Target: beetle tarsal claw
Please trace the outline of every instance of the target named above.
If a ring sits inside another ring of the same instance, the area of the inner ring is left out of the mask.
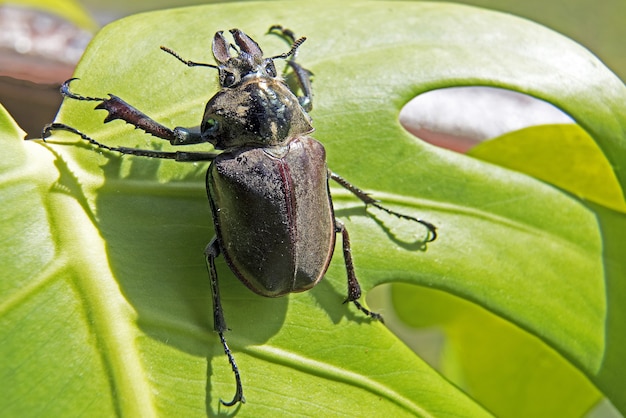
[[[242,394],[238,392],[230,402],[226,402],[222,399],[220,398],[219,400],[222,405],[229,407],[233,406],[240,402],[242,404],[246,402],[245,398]]]
[[[229,361],[232,370],[235,376],[236,386],[236,392],[233,398],[230,402],[225,402],[220,397],[220,402],[225,406],[232,406],[239,402],[245,403],[245,398],[243,395],[243,388],[237,364],[236,363],[231,351],[227,344],[226,340],[222,332],[218,332],[224,351]]]
[[[367,316],[384,324],[384,320],[382,315],[378,313],[371,311],[364,307],[356,300],[351,300],[351,301],[347,299],[346,302],[350,301],[351,302],[362,312]]]
[[[437,232],[437,227],[431,223],[423,220],[421,219],[417,219],[417,223],[418,222],[425,226],[428,230],[428,234],[427,238],[425,242],[430,242],[435,241],[438,235]]]
[[[73,93],[70,89],[70,85],[74,80],[78,80],[78,78],[70,78],[61,85],[60,92],[63,97],[71,98],[75,100],[84,101],[103,101],[107,99],[98,97],[94,97],[84,96],[77,94]]]

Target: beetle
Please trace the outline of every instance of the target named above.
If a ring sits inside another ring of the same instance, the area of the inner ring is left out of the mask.
[[[335,217],[328,181],[333,180],[356,196],[367,206],[373,206],[390,214],[423,225],[426,229],[424,244],[437,238],[436,227],[429,222],[388,209],[371,196],[327,168],[324,146],[310,135],[314,130],[309,113],[312,109],[311,73],[294,60],[305,38],[298,38],[289,30],[275,24],[269,31],[287,40],[292,45],[288,52],[267,58],[255,41],[239,29],[229,30],[236,44],[229,44],[222,31],[215,32],[211,50],[218,65],[185,60],[173,50],[162,46],[161,49],[189,67],[208,67],[218,70],[220,89],[207,103],[199,129],[178,127],[171,129],[157,122],[117,96],[110,94],[106,98],[85,96],[72,92],[70,85],[75,79],[68,80],[61,86],[61,94],[67,99],[100,102],[95,108],[108,111],[104,123],[119,119],[175,146],[209,142],[218,152],[173,152],[109,146],[99,142],[69,125],[54,122],[45,126],[42,133],[44,141],[57,129],[72,132],[97,148],[128,155],[175,160],[180,162],[211,161],[206,177],[206,187],[216,234],[204,250],[211,283],[214,326],[235,377],[236,393],[230,402],[221,401],[226,407],[245,402],[239,369],[224,335],[227,328],[220,298],[215,259],[221,254],[236,277],[251,290],[262,296],[273,297],[309,290],[322,279],[332,258],[337,233],[341,235],[348,290],[346,300],[367,316],[382,321],[382,316],[365,308],[359,301],[361,290],[355,273],[348,231],[342,222]],[[284,58],[299,85],[292,90],[276,69],[275,61]]]

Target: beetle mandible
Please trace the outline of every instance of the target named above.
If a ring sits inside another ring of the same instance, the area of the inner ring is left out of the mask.
[[[206,177],[206,186],[215,228],[215,236],[206,247],[205,254],[211,285],[215,328],[235,376],[236,392],[231,402],[220,401],[228,407],[245,401],[239,370],[224,335],[227,328],[220,300],[215,258],[222,254],[236,277],[253,291],[263,296],[272,297],[308,290],[317,284],[326,272],[334,251],[336,234],[341,232],[348,287],[346,302],[352,302],[356,308],[371,318],[382,320],[380,315],[367,309],[358,302],[362,292],[354,271],[348,232],[343,223],[335,218],[329,184],[330,178],[351,192],[365,204],[373,206],[395,216],[422,224],[428,230],[423,243],[436,239],[436,227],[427,221],[390,210],[361,190],[327,168],[324,146],[310,136],[314,129],[308,112],[312,109],[310,72],[294,61],[297,51],[306,38],[296,38],[291,31],[276,25],[269,29],[291,43],[291,49],[283,54],[265,58],[259,45],[239,29],[230,29],[235,45],[229,44],[220,30],[215,34],[211,48],[217,65],[188,61],[169,48],[160,48],[191,68],[199,66],[217,69],[221,89],[207,102],[199,131],[179,127],[170,130],[113,94],[106,98],[83,96],[70,91],[71,78],[62,85],[60,94],[69,99],[100,102],[95,108],[108,111],[105,123],[119,119],[174,145],[209,143],[222,152],[172,152],[108,146],[65,124],[52,123],[43,128],[42,137],[47,139],[54,130],[65,130],[76,134],[96,147],[123,154],[180,161],[211,161]],[[302,95],[296,96],[276,70],[275,59],[284,59],[295,76]]]

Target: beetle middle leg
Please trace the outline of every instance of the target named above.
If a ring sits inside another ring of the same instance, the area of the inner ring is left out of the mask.
[[[224,351],[227,356],[236,380],[236,392],[233,398],[230,402],[224,402],[221,398],[220,401],[224,406],[232,406],[239,402],[245,403],[245,398],[243,395],[243,389],[238,367],[224,336],[224,332],[228,330],[224,316],[220,295],[216,268],[215,267],[215,258],[221,253],[217,238],[214,237],[208,245],[205,250],[206,261],[210,276],[213,303],[214,327],[220,338]]]
[[[358,300],[360,298],[362,293],[361,288],[356,276],[351,251],[350,238],[347,230],[344,224],[340,220],[335,220],[335,231],[342,234],[342,243],[344,260],[346,268],[348,288],[348,295],[344,303],[351,302],[362,312],[366,315],[372,318],[384,323],[382,315],[371,311],[362,306]]]
[[[42,138],[45,139],[52,135],[52,132],[56,130],[62,130],[70,132],[79,136],[84,140],[97,147],[108,151],[117,152],[127,155],[131,155],[163,159],[171,159],[180,162],[185,162],[208,161],[213,160],[217,154],[210,152],[182,152],[180,151],[170,152],[124,147],[115,147],[107,145],[97,141],[73,127],[62,123],[51,123],[44,126],[42,133]]]

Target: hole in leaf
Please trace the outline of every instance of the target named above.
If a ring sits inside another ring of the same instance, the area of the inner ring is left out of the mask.
[[[613,168],[593,138],[567,115],[551,104],[524,94],[504,89],[489,87],[456,87],[430,91],[414,98],[400,111],[400,122],[408,131],[429,143],[527,174],[565,190],[584,200],[591,201],[615,210],[626,212],[626,202]]]
[[[549,124],[566,124],[573,123],[571,118],[554,106],[546,102],[524,94],[500,88],[476,86],[456,87],[433,90],[417,96],[404,106],[400,113],[399,119],[404,128],[416,136],[434,145],[464,153],[481,142],[514,131],[531,126]]]

